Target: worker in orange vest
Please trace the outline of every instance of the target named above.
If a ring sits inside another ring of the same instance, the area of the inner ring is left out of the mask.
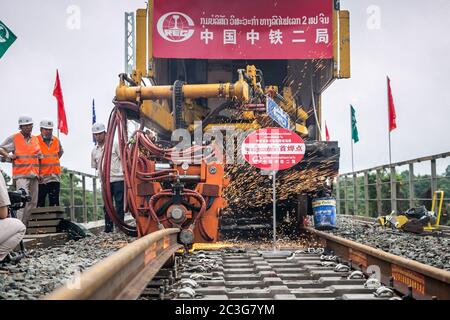
[[[32,135],[33,125],[33,121],[31,117],[27,116],[21,116],[18,121],[20,132],[8,137],[0,146],[0,155],[8,160],[12,161],[12,175],[17,189],[23,188],[32,199],[25,207],[17,212],[17,217],[27,226],[31,214],[31,210],[36,207],[38,196],[39,162],[42,157],[39,144],[38,138]]]
[[[40,166],[40,178],[37,207],[45,207],[47,195],[49,200],[48,206],[59,206],[61,168],[60,163],[60,159],[64,152],[59,139],[53,135],[53,128],[54,126],[53,121],[45,119],[40,122],[40,127],[41,135],[37,136],[40,146],[41,152],[43,156]]]

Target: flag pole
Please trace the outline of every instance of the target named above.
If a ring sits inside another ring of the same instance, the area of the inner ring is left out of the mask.
[[[59,123],[59,113],[57,108],[57,136],[58,140],[60,140],[60,136]]]
[[[389,144],[389,164],[391,168],[392,163],[391,148],[391,133],[390,128],[388,128]]]
[[[60,123],[59,120],[59,108],[57,105],[57,127],[56,125],[57,129],[57,136],[58,140],[60,140],[60,136],[59,123]],[[57,70],[57,77],[58,75],[58,68]],[[56,82],[55,85],[56,87]]]
[[[392,163],[391,143],[391,123],[390,125],[391,119],[390,111],[389,92],[389,78],[387,75],[386,79],[387,89],[388,94],[387,95],[388,117],[389,121],[388,122],[388,130],[389,148],[389,167],[391,167]]]
[[[351,150],[352,168],[352,174],[354,171],[354,153],[353,146],[354,142],[353,137],[353,122],[352,113],[352,109],[350,109],[350,120],[351,127],[350,125],[351,131]]]
[[[353,143],[353,138],[351,141],[351,146],[352,162],[352,172],[354,172],[354,158],[353,145],[354,141]]]

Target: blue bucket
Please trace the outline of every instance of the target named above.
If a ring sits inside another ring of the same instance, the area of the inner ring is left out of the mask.
[[[316,229],[321,230],[328,230],[336,228],[336,200],[333,198],[320,198],[316,199],[313,199],[312,203],[312,207],[314,216],[314,225]]]

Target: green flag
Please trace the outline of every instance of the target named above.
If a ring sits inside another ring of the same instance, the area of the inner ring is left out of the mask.
[[[17,38],[7,26],[1,21],[0,22],[0,58],[2,58],[5,53]]]
[[[357,143],[359,140],[358,131],[357,127],[356,114],[355,110],[352,105],[350,105],[351,109],[351,126],[352,138],[355,143]]]

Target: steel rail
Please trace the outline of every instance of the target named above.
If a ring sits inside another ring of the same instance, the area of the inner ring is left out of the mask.
[[[81,274],[79,278],[69,282],[52,293],[44,297],[45,300],[130,300],[137,299],[146,286],[152,279],[160,269],[173,255],[176,251],[182,247],[177,241],[177,236],[180,230],[175,228],[171,228],[158,231],[143,237],[129,244],[110,256],[91,267],[85,272]]]
[[[384,283],[392,285],[395,289],[404,294],[408,294],[413,293],[414,298],[419,299],[430,299],[434,297],[444,300],[450,300],[450,272],[430,266],[385,252],[381,250],[321,231],[315,229],[310,227],[305,227],[304,230],[319,238],[324,246],[334,251],[334,253],[344,259],[351,262],[353,267],[358,268],[362,271],[367,273],[379,271],[380,280]]]

